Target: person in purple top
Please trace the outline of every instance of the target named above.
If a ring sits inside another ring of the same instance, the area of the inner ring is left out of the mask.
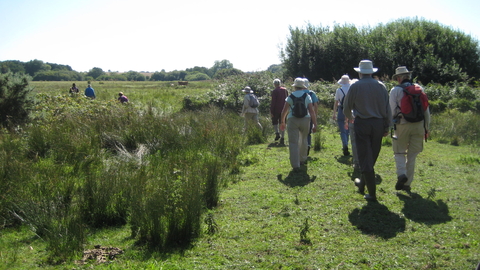
[[[270,111],[272,123],[276,135],[274,140],[277,141],[280,139],[280,145],[284,145],[284,134],[285,132],[279,129],[279,125],[281,122],[281,115],[286,99],[288,95],[288,92],[285,87],[281,87],[281,80],[276,78],[273,82],[275,89],[271,91],[271,96]]]
[[[119,92],[119,96],[118,101],[120,101],[122,103],[128,103],[129,101],[127,97],[122,93],[124,92]]]

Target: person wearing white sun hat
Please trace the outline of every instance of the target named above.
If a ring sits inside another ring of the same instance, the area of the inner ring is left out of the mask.
[[[389,104],[389,95],[385,85],[381,82],[373,78],[372,74],[378,71],[378,68],[374,68],[371,60],[361,60],[358,67],[353,69],[359,74],[360,80],[351,85],[348,93],[345,98],[343,106],[343,112],[347,118],[354,121],[355,138],[360,169],[362,175],[360,180],[355,182],[360,193],[364,193],[365,184],[368,190],[368,194],[364,194],[364,198],[369,201],[377,201],[376,188],[374,167],[382,145],[382,137],[387,136],[392,118],[391,110]]]

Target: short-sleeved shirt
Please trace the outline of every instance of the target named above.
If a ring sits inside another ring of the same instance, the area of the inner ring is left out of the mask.
[[[285,101],[290,105],[290,109],[291,108],[287,117],[287,119],[293,117],[293,100],[289,95],[286,99]],[[302,95],[306,93],[304,90],[298,90],[292,93],[295,97],[299,97],[304,96]],[[305,104],[307,108],[309,104],[313,103],[311,98],[310,95],[307,94],[305,100]],[[304,117],[310,117],[310,114],[308,110],[307,111],[307,116]]]
[[[319,100],[315,92],[311,90],[305,89],[303,90],[304,92],[309,94],[312,100],[312,103],[318,103],[319,101]]]

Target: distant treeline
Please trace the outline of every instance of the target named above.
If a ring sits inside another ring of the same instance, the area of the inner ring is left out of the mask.
[[[175,81],[179,80],[184,81],[197,81],[215,79],[220,79],[232,75],[240,75],[245,72],[234,68],[232,63],[227,60],[215,61],[211,68],[197,66],[183,70],[176,70],[169,72],[163,70],[152,73],[154,74],[145,75],[146,72],[129,71],[124,73],[105,71],[98,67],[93,68],[87,72],[79,72],[75,71],[68,65],[64,65],[45,62],[36,59],[26,62],[15,60],[0,61],[0,74],[10,73],[27,74],[31,76],[33,81],[85,81],[89,80],[108,81]],[[269,71],[276,72],[280,69],[280,65],[273,65],[269,67]]]
[[[374,66],[380,68],[376,75],[384,79],[393,75],[396,67],[406,65],[416,79],[424,84],[433,82],[442,84],[455,81],[466,81],[471,78],[480,78],[480,55],[479,42],[470,36],[437,23],[415,18],[416,19],[402,19],[386,24],[380,24],[373,28],[358,28],[353,25],[336,25],[331,28],[327,27],[316,27],[309,24],[304,28],[290,28],[290,36],[282,53],[283,66],[288,77],[306,76],[312,81],[321,80],[332,81],[333,78],[338,79],[344,74],[348,74],[352,77],[358,77],[352,67],[357,67],[360,60],[369,59],[374,62]]]

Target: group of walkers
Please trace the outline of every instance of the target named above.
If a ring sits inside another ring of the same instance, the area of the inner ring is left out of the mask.
[[[414,86],[426,97],[423,89],[417,84],[413,84],[411,72],[404,66],[398,67],[391,78],[399,83],[388,92],[384,84],[372,75],[378,71],[370,60],[363,60],[354,69],[358,74],[358,79],[351,80],[348,75],[343,75],[338,82],[340,86],[336,91],[332,118],[337,121],[341,139],[343,155],[350,156],[349,141],[350,138],[354,169],[360,172],[361,176],[354,181],[360,193],[369,201],[376,201],[375,165],[382,145],[382,138],[387,136],[391,132],[397,179],[394,189],[410,192],[414,177],[415,161],[417,156],[423,149],[423,140],[427,138],[430,120],[430,115],[427,102],[417,113],[422,116],[412,121],[402,109],[406,98],[415,98],[406,89],[410,86]],[[273,81],[274,89],[271,93],[270,111],[272,123],[275,133],[275,141],[280,140],[280,145],[284,145],[286,129],[288,136],[289,158],[293,171],[300,171],[307,161],[311,144],[311,133],[317,131],[317,112],[319,100],[313,91],[308,89],[309,85],[308,78],[296,78],[292,86],[294,90],[290,95],[279,79]],[[251,87],[246,87],[242,90],[245,94],[242,112],[245,117],[245,126],[254,123],[261,128],[258,116],[258,100],[252,103],[252,98],[256,99]],[[369,193],[365,195],[365,187]]]
[[[91,84],[88,84],[87,88],[84,91],[84,96],[90,99],[96,99],[96,96],[94,88],[92,88]],[[129,101],[127,97],[122,93],[124,92],[120,92],[119,91],[117,100],[121,103],[128,103]],[[77,84],[73,83],[71,88],[69,90],[69,94],[71,95],[75,95],[80,93],[79,88],[75,85]]]

